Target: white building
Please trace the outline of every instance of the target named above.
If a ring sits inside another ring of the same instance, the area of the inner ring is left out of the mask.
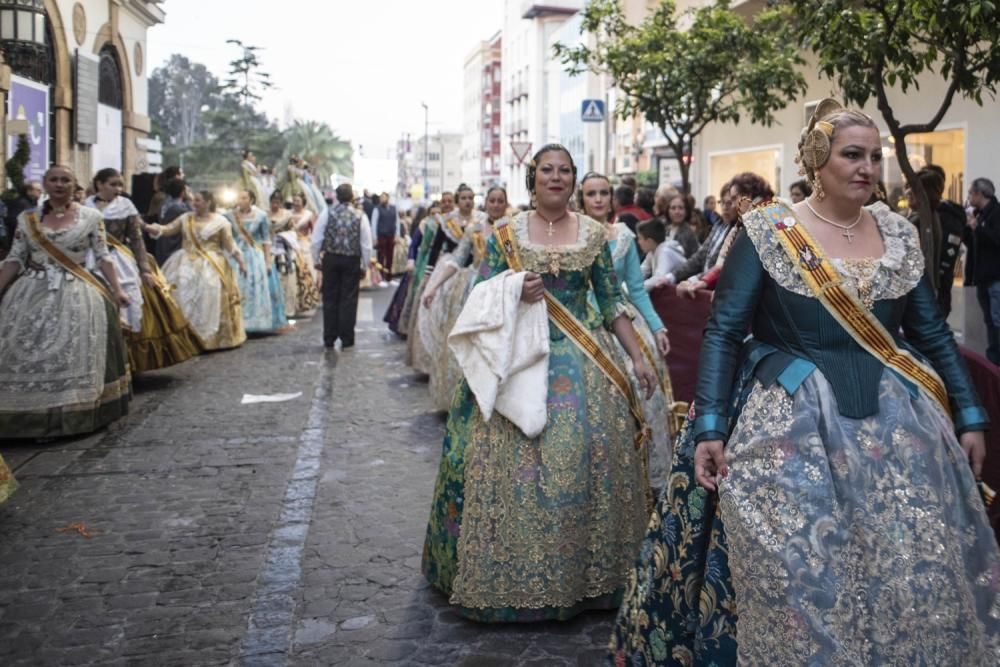
[[[510,201],[515,204],[528,203],[529,195],[524,180],[525,165],[535,151],[547,142],[559,140],[559,128],[551,128],[545,102],[549,99],[547,70],[554,59],[551,49],[552,37],[568,19],[584,7],[584,0],[505,0],[505,16],[502,54],[503,70],[501,166]],[[515,157],[513,147],[515,143],[530,146],[523,164]]]
[[[500,171],[500,110],[501,102],[500,91],[502,74],[501,65],[501,33],[498,32],[489,39],[479,43],[466,59],[464,73],[462,164],[461,179],[480,194],[484,194],[487,188],[498,180]]]
[[[555,141],[568,148],[577,167],[579,178],[592,171],[609,174],[612,154],[609,153],[609,132],[613,126],[611,100],[607,77],[589,72],[571,76],[563,65],[552,56],[556,43],[572,48],[587,40],[593,47],[593,35],[581,34],[583,13],[577,13],[566,20],[549,38],[548,52],[550,56],[546,64],[547,116],[548,135],[545,142]],[[603,104],[604,120],[585,122],[583,116],[585,108],[591,113],[599,106]]]
[[[13,132],[27,131],[33,155],[27,170],[28,178],[37,178],[49,163],[67,163],[85,181],[95,170],[110,166],[123,171],[127,184],[133,174],[158,170],[157,154],[149,155],[145,139],[149,131],[146,44],[147,29],[165,20],[160,0],[0,0],[0,99],[8,110],[0,122],[0,131],[7,138],[9,119],[24,121],[9,128]],[[14,144],[12,139],[0,143],[0,174]]]
[[[454,191],[462,181],[462,151],[463,135],[459,133],[438,133],[436,134],[404,139],[399,142],[397,154],[398,174],[397,196],[404,197],[409,196],[416,200],[437,199],[443,191]],[[426,165],[427,190],[424,189],[425,145],[427,158]]]

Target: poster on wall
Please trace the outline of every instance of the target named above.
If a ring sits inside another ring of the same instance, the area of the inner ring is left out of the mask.
[[[91,159],[95,171],[108,167],[122,171],[123,127],[122,110],[103,104],[98,104],[97,119],[97,141],[92,147]]]
[[[25,180],[41,180],[49,164],[49,87],[17,76],[11,76],[11,86],[8,96],[8,118],[27,120],[29,129],[28,138],[31,155],[25,170]],[[8,137],[8,155],[12,156],[16,148],[18,137]]]

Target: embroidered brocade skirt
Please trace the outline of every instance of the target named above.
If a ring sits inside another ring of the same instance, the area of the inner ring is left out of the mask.
[[[246,267],[246,274],[241,273],[235,259],[229,258],[230,270],[235,277],[239,288],[244,329],[248,333],[270,332],[284,324],[274,324],[273,301],[270,282],[263,251],[240,241],[239,245]]]
[[[428,309],[423,307],[422,302],[427,286],[430,282],[430,276],[425,276],[414,294],[410,316],[406,342],[407,346],[405,362],[415,370],[420,373],[430,374],[432,363],[432,356],[425,343],[425,339],[434,344],[438,335],[430,331],[425,323],[421,323],[421,320],[429,317]],[[428,333],[421,337],[421,327]]]
[[[669,386],[669,373],[666,362],[658,350],[653,333],[643,317],[633,313],[632,324],[652,358],[652,362],[647,358],[647,363],[657,375],[658,385],[652,396],[647,400],[632,370],[631,361],[617,338],[613,337],[620,358],[625,359],[627,374],[632,383],[634,392],[640,399],[646,424],[650,427],[653,436],[649,448],[650,465],[648,466],[650,481],[655,487],[661,484],[670,466],[672,446],[671,441],[671,426],[673,418],[664,388]]]
[[[220,253],[208,250],[216,264],[223,272],[223,277],[199,254],[183,249],[170,256],[163,268],[163,273],[170,285],[175,288],[174,295],[184,315],[201,340],[206,350],[229,349],[240,345],[247,339],[243,322],[239,288],[232,270],[226,258]]]
[[[447,343],[447,338],[459,316],[471,289],[472,283],[478,274],[478,268],[468,267],[458,271],[440,287],[429,309],[421,305],[420,334],[429,358],[429,389],[435,408],[444,411],[448,409],[459,383],[463,377],[461,368]]]
[[[63,274],[60,287],[52,290],[45,274],[28,271],[15,280],[0,304],[0,438],[45,438],[89,433],[127,414],[131,388],[126,351],[117,309],[89,285],[69,274]]]
[[[199,355],[204,349],[202,342],[185,318],[178,304],[174,299],[165,277],[151,260],[153,274],[158,286],[152,288],[142,283],[143,304],[142,309],[142,326],[139,332],[125,332],[130,367],[134,374],[169,367]]]
[[[383,320],[392,332],[398,334],[405,334],[405,330],[401,328],[401,319],[403,310],[409,290],[413,273],[405,272],[384,315]]]
[[[914,397],[894,374],[886,372],[880,384],[880,413],[860,421],[840,416],[831,389],[822,374],[815,370],[792,397],[778,385],[766,388],[754,380],[726,450],[730,474],[720,485],[718,517],[705,519],[709,505],[690,477],[672,477],[655,516],[612,641],[612,658],[619,664],[778,664],[841,665],[873,664],[1000,665],[1000,555],[972,475],[946,415],[922,393]],[[701,577],[681,584],[687,571]],[[685,527],[700,523],[692,538]],[[680,593],[696,589],[696,597]]]
[[[589,608],[617,608],[627,574],[647,522],[642,465],[634,445],[635,425],[625,401],[597,367],[569,339],[552,340],[549,360],[548,425],[541,435],[531,440],[499,413],[485,423],[465,380],[460,383],[451,406],[423,554],[423,571],[429,582],[450,597],[460,614],[482,622],[565,620]],[[602,346],[614,354],[609,332],[602,329],[593,332]]]

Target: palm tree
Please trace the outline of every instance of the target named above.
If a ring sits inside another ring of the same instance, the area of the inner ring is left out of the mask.
[[[313,121],[296,121],[284,133],[286,145],[284,158],[286,162],[289,156],[297,155],[316,168],[317,174],[324,183],[334,174],[349,177],[353,176],[353,149],[349,141],[343,140],[325,123]]]

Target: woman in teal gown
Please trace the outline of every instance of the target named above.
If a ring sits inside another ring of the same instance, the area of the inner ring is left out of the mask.
[[[652,481],[661,479],[669,465],[671,450],[671,434],[673,398],[666,356],[670,352],[666,328],[654,309],[648,293],[645,288],[634,233],[623,223],[611,221],[612,188],[606,176],[591,171],[584,176],[580,184],[578,203],[583,212],[604,225],[615,270],[631,312],[632,322],[642,342],[644,356],[658,376],[657,389],[651,397],[643,402],[644,415],[653,435],[650,472]]]
[[[814,186],[814,196],[797,205],[771,200],[744,214],[743,225],[725,260],[702,348],[696,405],[675,449],[675,462],[632,575],[611,641],[608,665],[1000,665],[1000,554],[975,484],[985,455],[982,431],[988,424],[951,333],[936,307],[915,228],[881,203],[865,207],[880,170],[882,146],[876,123],[863,114],[824,100],[802,137],[799,159]],[[808,279],[832,275],[838,282],[822,291]],[[924,374],[901,371],[899,359],[910,359]],[[830,222],[837,212],[852,225]]]
[[[626,576],[648,520],[641,446],[637,446],[637,428],[628,400],[577,343],[551,321],[548,366],[547,425],[540,435],[531,439],[505,417],[496,413],[486,422],[466,381],[462,381],[451,405],[424,548],[423,571],[430,583],[449,597],[459,614],[483,622],[565,620],[587,609],[611,609],[619,606]],[[578,320],[602,353],[622,367],[612,331],[629,351],[635,372],[645,392],[651,392],[656,380],[643,357],[624,306],[601,224],[585,216],[570,214],[566,208],[575,183],[575,168],[566,149],[549,145],[536,155],[529,173],[529,188],[537,193],[539,209],[502,222],[488,243],[479,281],[489,280],[510,268],[496,236],[509,233],[517,244],[524,269],[528,271],[521,301],[541,300],[544,288]],[[593,288],[598,309],[587,300]]]
[[[236,207],[225,214],[233,227],[233,236],[243,256],[247,270],[245,274],[239,273],[233,259],[229,259],[238,278],[245,329],[249,333],[271,332],[289,324],[285,313],[284,294],[278,273],[273,266],[271,229],[267,214],[256,206],[255,195],[251,190],[244,190],[239,193]]]

